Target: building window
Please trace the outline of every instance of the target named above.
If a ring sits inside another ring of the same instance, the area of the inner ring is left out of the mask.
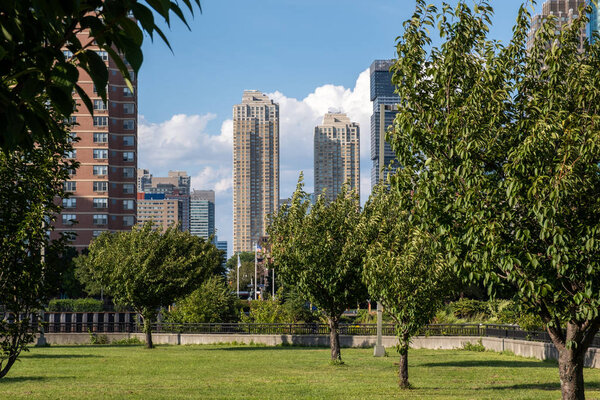
[[[67,60],[73,57],[73,55],[72,51],[68,50],[63,50],[63,54],[65,59]]]
[[[104,127],[108,125],[108,117],[104,116],[97,116],[93,117],[93,126],[100,127]]]
[[[104,61],[108,61],[108,52],[101,50],[96,51],[96,52],[100,58]]]
[[[93,191],[96,192],[106,192],[108,189],[108,182],[104,181],[97,181],[93,182]]]
[[[134,208],[134,201],[132,200],[123,200],[123,209],[126,210],[133,210]]]
[[[134,114],[134,103],[124,103],[123,106],[123,110],[124,114]]]
[[[63,225],[73,225],[76,221],[76,215],[74,214],[62,214],[62,221]]]
[[[132,130],[134,129],[135,121],[132,119],[128,119],[123,121],[123,128],[126,130]]]
[[[97,132],[93,133],[93,142],[96,143],[107,143],[108,141],[108,133],[102,132]]]
[[[106,225],[108,221],[108,216],[105,214],[97,214],[93,215],[93,224],[96,225]]]
[[[123,87],[123,91],[124,97],[133,97],[133,93],[129,88],[125,87],[124,89]]]
[[[76,191],[76,182],[74,181],[66,181],[65,183],[64,181],[63,187],[65,192],[72,192]]]
[[[123,152],[123,161],[134,161],[134,152]]]
[[[123,177],[126,178],[133,178],[135,173],[135,172],[134,168],[126,167],[127,168],[123,168]]]
[[[135,72],[133,71],[129,71],[129,77],[131,82],[133,82],[135,79]]]
[[[123,142],[124,146],[134,146],[134,136],[123,136]]]
[[[108,150],[104,149],[94,149],[93,152],[93,158],[96,159],[107,159],[108,157]]]
[[[132,216],[123,216],[123,225],[126,226],[133,226],[134,222],[134,217]]]
[[[132,184],[123,184],[123,193],[126,194],[133,194],[134,192],[134,185]]]
[[[62,204],[63,208],[75,208],[76,206],[76,198],[66,198],[62,200]]]
[[[77,151],[78,150],[75,149],[65,152],[65,158],[69,159],[73,159],[77,157]]]
[[[108,199],[106,198],[94,198],[93,201],[93,207],[96,208],[107,208],[108,206]]]
[[[107,175],[108,171],[108,166],[104,165],[97,165],[93,166],[93,175],[99,176],[98,175],[102,176]]]
[[[100,99],[94,99],[93,102],[93,109],[96,110],[106,110],[107,108],[106,102],[105,104],[104,101]]]
[[[92,232],[92,236],[95,238],[99,236],[104,232],[106,231],[100,230],[95,230]]]

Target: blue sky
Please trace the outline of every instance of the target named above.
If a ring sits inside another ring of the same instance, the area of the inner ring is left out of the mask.
[[[153,44],[148,38],[144,44],[144,63],[139,75],[138,86],[140,123],[139,132],[139,168],[149,168],[155,176],[166,174],[169,169],[186,171],[193,177],[192,186],[197,189],[215,189],[217,199],[216,222],[219,238],[228,241],[231,253],[232,237],[231,142],[231,121],[232,105],[240,103],[243,89],[257,89],[269,94],[280,104],[281,122],[281,198],[291,196],[300,169],[305,172],[307,189],[312,190],[313,173],[312,130],[329,107],[341,109],[361,125],[361,196],[364,201],[368,196],[370,165],[368,150],[370,105],[368,97],[368,75],[365,71],[373,60],[394,58],[395,37],[402,35],[402,22],[411,16],[415,2],[408,0],[202,0],[203,12],[190,21],[191,32],[180,23],[175,23],[167,32],[174,54],[158,39]],[[506,43],[509,39],[521,0],[491,0],[496,11],[490,36]]]

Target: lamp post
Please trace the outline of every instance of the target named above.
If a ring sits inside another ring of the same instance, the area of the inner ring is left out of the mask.
[[[258,288],[257,271],[258,264],[257,257],[257,243],[255,243],[255,263],[254,289],[254,300],[257,300],[257,289]]]
[[[379,151],[379,181],[383,183],[384,176],[385,154],[384,148],[385,140],[385,119],[386,105],[380,103],[380,123],[379,132],[380,136]],[[374,357],[381,357],[385,356],[385,349],[382,343],[382,306],[380,301],[377,301],[377,335],[376,344],[374,348]],[[387,106],[391,109],[391,106]]]

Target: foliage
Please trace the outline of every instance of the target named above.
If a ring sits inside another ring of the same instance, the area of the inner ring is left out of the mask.
[[[240,278],[239,285],[240,291],[247,291],[251,282],[254,278],[255,260],[254,252],[241,252],[234,255],[228,259],[226,266],[229,285],[235,289],[237,289],[237,259],[239,254],[241,264],[240,271]]]
[[[279,290],[276,297],[263,300],[249,301],[250,307],[247,315],[243,311],[239,314],[241,322],[248,323],[307,323],[315,321],[315,315],[306,307],[306,302],[296,288],[288,292],[284,292],[282,288]]]
[[[104,60],[90,46],[96,46],[107,53],[122,74],[129,89],[134,90],[129,75],[128,64],[137,74],[144,58],[141,49],[145,33],[152,37],[157,33],[168,46],[168,40],[155,22],[155,18],[161,19],[169,26],[173,14],[187,25],[186,18],[177,2],[165,0],[157,1],[122,0],[118,1],[90,0],[20,0],[0,2],[0,106],[0,148],[4,150],[32,149],[36,143],[59,140],[66,134],[60,121],[70,117],[76,105],[71,93],[76,92],[91,114],[93,110],[92,102],[78,83],[81,71],[90,76],[100,96],[106,101],[106,87],[108,79],[108,70]],[[181,0],[185,7],[193,14],[195,3],[199,8],[200,0]],[[89,30],[89,35],[82,36],[77,34]]]
[[[103,302],[92,298],[82,298],[80,299],[52,299],[48,304],[47,311],[58,312],[99,312],[103,311]]]
[[[166,322],[177,323],[204,323],[233,322],[237,321],[238,314],[236,306],[237,298],[235,294],[221,276],[212,276],[202,283],[199,288],[187,296],[176,301],[175,309],[166,315]]]
[[[409,387],[407,355],[411,338],[430,322],[451,291],[452,284],[456,280],[448,263],[436,253],[432,245],[437,239],[434,235],[426,232],[413,225],[408,210],[401,208],[400,192],[380,185],[374,191],[364,209],[360,225],[360,236],[367,240],[367,250],[364,260],[363,278],[368,288],[371,298],[378,299],[396,324],[399,341],[398,350],[401,356],[399,374],[401,387]]]
[[[103,334],[99,334],[95,332],[88,330],[88,332],[90,339],[90,344],[93,345],[102,345],[109,344],[109,340],[107,335]]]
[[[557,16],[548,18],[536,35],[532,50],[525,51],[531,16],[527,7],[521,6],[511,42],[505,45],[487,38],[492,12],[488,2],[479,2],[473,10],[461,1],[455,8],[445,5],[440,11],[418,0],[415,15],[404,24],[405,33],[398,39],[393,81],[401,99],[394,128],[386,135],[402,166],[393,185],[402,191],[402,199],[416,224],[425,232],[436,232],[435,250],[467,280],[484,282],[493,295],[497,281],[506,281],[517,287],[520,302],[541,316],[560,354],[559,368],[564,398],[583,398],[583,356],[600,325],[600,236],[600,130],[597,125],[600,109],[600,40],[579,50],[580,33],[585,26],[590,8],[578,11],[578,17],[562,31],[555,30]],[[442,44],[431,48],[430,29],[437,25]]]
[[[268,231],[271,242],[271,253],[275,270],[285,285],[294,286],[328,318],[331,331],[331,358],[341,360],[338,330],[339,321],[344,310],[366,299],[366,291],[361,281],[362,259],[361,243],[357,238],[357,227],[360,217],[360,205],[357,195],[344,186],[334,201],[328,203],[324,196],[320,196],[309,212],[310,198],[303,190],[302,175],[290,204],[284,205],[274,217]]]
[[[54,229],[51,225],[60,209],[54,202],[54,198],[64,196],[62,183],[68,176],[68,169],[74,167],[73,163],[62,160],[62,155],[71,148],[70,143],[65,139],[54,141],[45,141],[35,148],[25,151],[0,152],[0,235],[0,305],[4,308],[0,308],[0,378],[6,375],[20,354],[35,337],[30,329],[29,316],[41,308],[58,283],[63,266],[59,257],[65,252],[65,247],[68,237],[60,235],[58,240],[49,241],[49,232]]]
[[[107,294],[112,296],[116,304],[131,307],[143,317],[147,346],[152,348],[151,325],[156,316],[158,307],[169,305],[177,299],[185,296],[197,289],[221,261],[220,252],[214,245],[201,238],[179,230],[175,227],[168,228],[165,234],[152,230],[152,225],[149,221],[142,226],[135,226],[131,231],[114,233],[103,233],[90,244],[88,256],[81,256],[77,259],[78,275],[84,279],[84,284],[101,284]]]
[[[466,351],[481,352],[487,351],[485,347],[482,343],[482,339],[479,339],[476,343],[466,342],[463,345],[462,349]]]
[[[112,345],[122,345],[126,346],[131,345],[140,345],[144,343],[141,340],[136,337],[132,337],[124,339],[116,340],[115,340],[109,343]]]

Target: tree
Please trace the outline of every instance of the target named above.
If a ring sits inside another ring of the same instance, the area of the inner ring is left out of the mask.
[[[62,162],[62,156],[70,150],[69,137],[70,126],[66,124],[76,105],[71,94],[76,92],[91,114],[94,105],[77,84],[81,70],[89,75],[104,100],[108,71],[103,61],[89,46],[93,43],[109,54],[132,89],[125,58],[137,74],[142,62],[141,49],[144,33],[152,37],[155,32],[168,44],[165,35],[155,23],[155,15],[169,26],[172,13],[186,24],[185,16],[176,1],[98,0],[20,0],[0,2],[0,144],[1,204],[0,217],[2,224],[0,231],[0,305],[17,319],[0,322],[0,378],[6,374],[21,352],[34,336],[29,331],[28,318],[20,319],[22,313],[33,312],[44,302],[50,287],[59,287],[57,281],[50,285],[62,263],[56,260],[64,255],[65,238],[49,243],[47,235],[60,208],[54,203],[56,198],[65,198],[61,182],[69,178],[68,171],[76,168],[78,164]],[[195,3],[199,8],[199,0],[181,0],[191,13]],[[82,43],[76,33],[89,30],[89,41]]]
[[[28,151],[0,152],[0,235],[0,379],[6,375],[20,354],[35,337],[30,324],[30,316],[39,310],[57,285],[62,265],[60,258],[65,251],[66,237],[50,242],[48,233],[59,209],[53,198],[64,195],[62,182],[68,174],[68,170],[73,164],[67,160],[63,161],[61,155],[72,146],[65,140],[61,142],[47,140],[37,147]]]
[[[430,323],[450,292],[451,284],[455,279],[452,269],[436,252],[432,243],[436,241],[435,235],[421,230],[412,225],[409,210],[400,209],[400,191],[379,185],[374,191],[364,208],[360,225],[361,235],[367,242],[364,263],[363,277],[371,297],[379,300],[396,325],[396,332],[399,339],[398,351],[400,355],[399,370],[399,385],[403,388],[411,387],[408,380],[408,353],[410,341],[426,324]]]
[[[204,323],[235,322],[238,318],[236,305],[237,299],[236,295],[221,276],[212,276],[202,283],[200,287],[190,294],[176,301],[176,305],[174,311],[170,312],[167,319],[169,322],[182,323]]]
[[[237,264],[238,254],[239,254],[241,265],[240,270],[240,279],[239,283],[240,291],[247,290],[251,282],[254,278],[255,262],[255,257],[254,252],[241,252],[229,258],[226,264],[228,282],[232,287],[237,289],[237,275],[238,271]]]
[[[361,280],[362,264],[362,255],[356,235],[356,230],[360,215],[360,207],[358,196],[345,185],[334,201],[328,203],[324,196],[320,196],[314,205],[309,209],[310,201],[308,195],[303,191],[302,175],[290,205],[284,205],[274,217],[268,231],[270,237],[273,266],[285,284],[295,286],[327,317],[330,331],[331,360],[336,363],[341,361],[338,327],[342,313],[347,309],[366,299],[366,290]]]
[[[108,295],[112,296],[115,304],[131,307],[142,316],[147,347],[152,349],[151,325],[156,318],[158,307],[170,305],[177,299],[185,296],[197,289],[221,261],[221,252],[211,243],[185,232],[181,232],[175,227],[170,227],[164,234],[152,230],[152,222],[148,222],[141,226],[135,226],[130,232],[104,233],[94,240],[89,248],[89,254],[78,258],[78,276],[85,277],[85,284],[101,284]]]
[[[556,17],[550,17],[543,24],[529,53],[525,49],[530,17],[526,6],[520,8],[511,42],[505,45],[487,38],[492,10],[488,3],[482,1],[472,10],[461,1],[455,8],[444,6],[441,12],[419,0],[415,14],[404,25],[405,33],[398,39],[393,81],[401,100],[394,128],[387,137],[397,155],[403,176],[398,182],[412,181],[411,196],[401,196],[400,202],[413,202],[411,217],[420,229],[438,234],[436,250],[468,280],[484,282],[493,294],[496,282],[507,281],[517,288],[522,307],[539,315],[559,353],[559,372],[563,399],[584,399],[583,364],[585,353],[600,326],[600,200],[600,131],[598,124],[600,109],[600,43],[585,43],[581,52],[579,35],[586,22],[590,8],[580,10],[576,19],[561,32],[555,30]],[[437,23],[443,45],[429,49],[428,30]]]
[[[170,47],[168,40],[155,21],[155,15],[170,26],[172,13],[187,25],[186,17],[176,1],[167,0],[153,1],[124,0],[116,1],[94,0],[49,0],[45,1],[21,0],[14,2],[1,2],[0,7],[0,76],[0,124],[3,128],[0,132],[0,148],[4,150],[31,149],[35,144],[59,138],[66,133],[60,121],[69,118],[76,106],[71,93],[77,92],[88,110],[93,114],[93,106],[89,98],[77,83],[81,70],[86,72],[92,79],[102,99],[106,101],[106,87],[108,79],[108,71],[103,59],[89,47],[93,45],[107,52],[121,72],[129,88],[133,90],[125,60],[130,64],[134,72],[138,72],[143,60],[141,48],[145,32],[152,39],[155,33]],[[195,4],[200,8],[200,0],[181,0],[188,11],[193,14]],[[82,43],[77,33],[89,30],[89,40]]]

